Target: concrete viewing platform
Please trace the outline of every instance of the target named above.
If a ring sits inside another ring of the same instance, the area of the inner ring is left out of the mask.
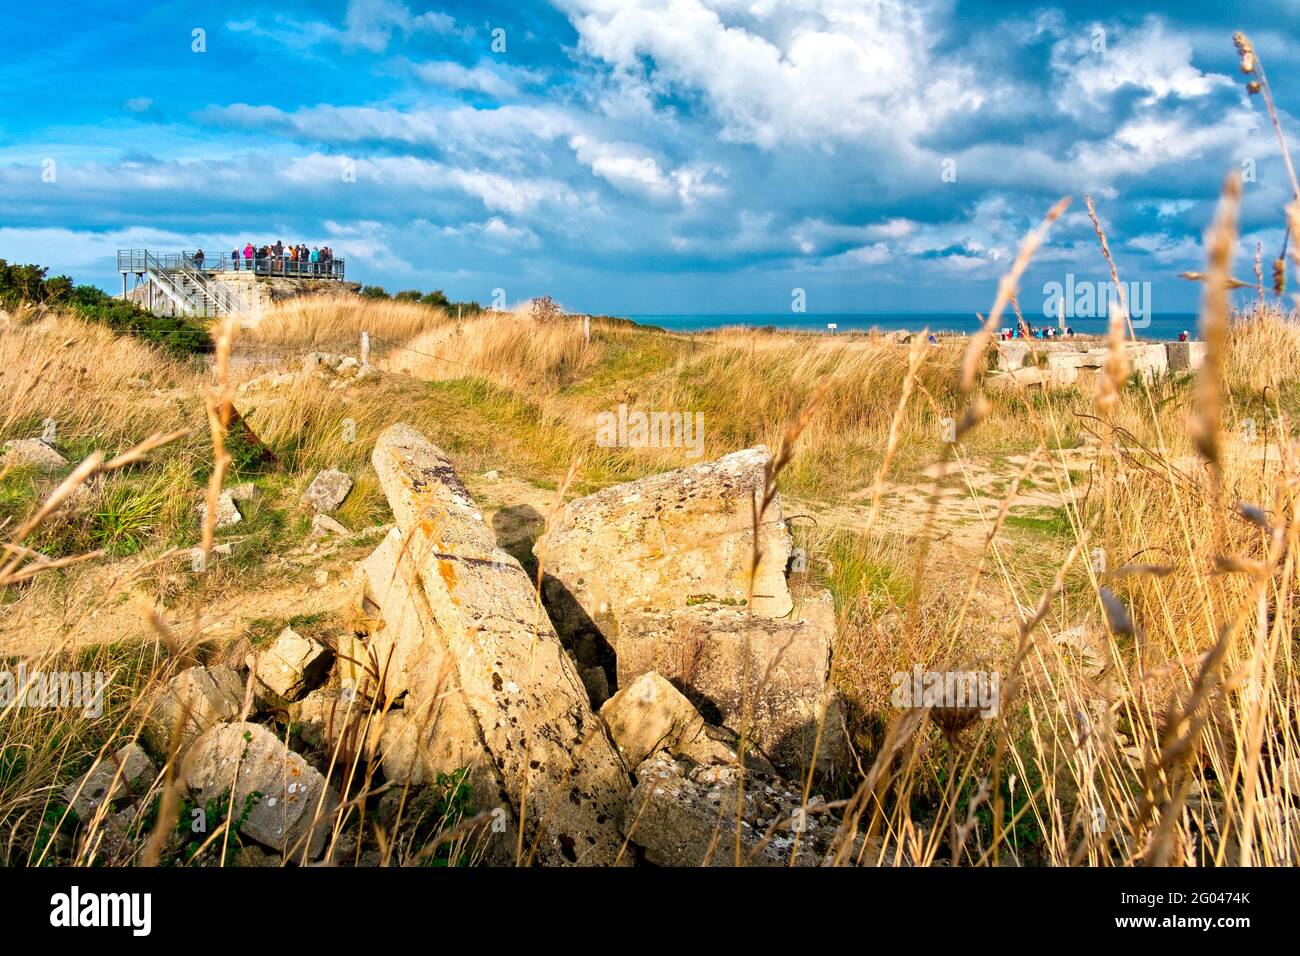
[[[276,255],[246,257],[227,254],[208,256],[190,252],[158,253],[143,248],[117,252],[117,270],[122,278],[122,298],[133,301],[155,315],[217,317],[236,315],[246,323],[255,322],[261,307],[274,301],[299,295],[333,291],[354,286],[345,282],[346,260],[332,257],[323,262],[300,261]]]

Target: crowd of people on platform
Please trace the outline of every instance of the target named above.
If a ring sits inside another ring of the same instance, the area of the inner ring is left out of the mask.
[[[1072,327],[1059,328],[1051,326],[1046,326],[1037,328],[1026,322],[1014,327],[1002,328],[1000,332],[1000,338],[1007,340],[1023,338],[1050,339],[1062,337],[1073,337],[1074,331]]]
[[[334,251],[328,246],[310,247],[304,243],[286,246],[281,240],[274,244],[255,247],[250,241],[241,249],[237,247],[230,253],[230,268],[234,271],[244,270],[267,274],[310,275],[332,275],[336,273]],[[193,263],[197,269],[204,269],[205,253],[200,249],[193,254]]]

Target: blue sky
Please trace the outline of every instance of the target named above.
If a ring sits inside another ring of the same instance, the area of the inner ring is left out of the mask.
[[[146,5],[84,0],[41,5],[4,0],[0,37],[0,259],[35,261],[113,289],[113,250],[123,247],[224,249],[274,239],[333,245],[357,280],[487,301],[499,287],[511,302],[546,292],[570,308],[609,313],[789,311],[794,288],[804,289],[809,312],[985,310],[1022,234],[1063,194],[1077,199],[1021,289],[1026,308],[1041,306],[1044,282],[1106,277],[1081,197],[1089,191],[1097,202],[1125,281],[1150,281],[1155,312],[1192,311],[1199,290],[1174,275],[1202,265],[1201,239],[1225,173],[1249,164],[1238,275],[1250,280],[1255,241],[1276,256],[1288,187],[1274,133],[1236,68],[1230,33],[1243,28],[1258,47],[1297,148],[1300,137],[1300,4],[1263,0],[1236,9],[1210,2],[1025,4],[872,0],[575,0],[420,4],[386,0]]]

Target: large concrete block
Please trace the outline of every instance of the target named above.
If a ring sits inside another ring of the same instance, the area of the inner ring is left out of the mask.
[[[525,824],[525,845],[536,848],[537,863],[613,864],[622,844],[619,826],[629,790],[628,774],[590,706],[587,693],[520,564],[496,546],[494,536],[446,455],[411,426],[400,424],[389,427],[377,441],[372,461],[418,575],[433,623],[455,665],[460,689],[479,726],[485,748],[498,769],[506,796]]]
[[[243,821],[240,832],[294,860],[318,859],[330,831],[338,798],[320,773],[282,743],[276,735],[255,723],[229,723],[213,726],[196,740],[182,761],[181,776],[201,806],[212,799],[234,800],[228,818]]]
[[[1126,345],[1126,352],[1130,365],[1131,371],[1140,375],[1147,380],[1166,374],[1169,368],[1166,345],[1162,343],[1137,343]]]
[[[753,502],[761,497],[768,452],[758,446],[709,462],[615,486],[569,503],[547,536],[534,547],[547,576],[546,593],[550,613],[567,638],[594,626],[617,652],[623,616],[644,610],[684,607],[693,601],[713,600],[741,605],[748,600],[754,538]],[[777,496],[759,522],[761,556],[754,582],[754,613],[776,618],[789,613],[792,603],[784,574],[793,548]]]
[[[1165,344],[1167,356],[1168,368],[1170,372],[1193,371],[1198,370],[1204,362],[1207,347],[1204,341],[1187,341],[1185,342],[1170,342]]]

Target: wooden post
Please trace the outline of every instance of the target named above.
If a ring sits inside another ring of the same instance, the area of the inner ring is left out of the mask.
[[[370,344],[369,332],[363,331],[360,338],[360,365],[366,368],[369,364]]]
[[[583,319],[584,337],[584,341],[589,342],[590,340],[590,316],[585,314]]]

